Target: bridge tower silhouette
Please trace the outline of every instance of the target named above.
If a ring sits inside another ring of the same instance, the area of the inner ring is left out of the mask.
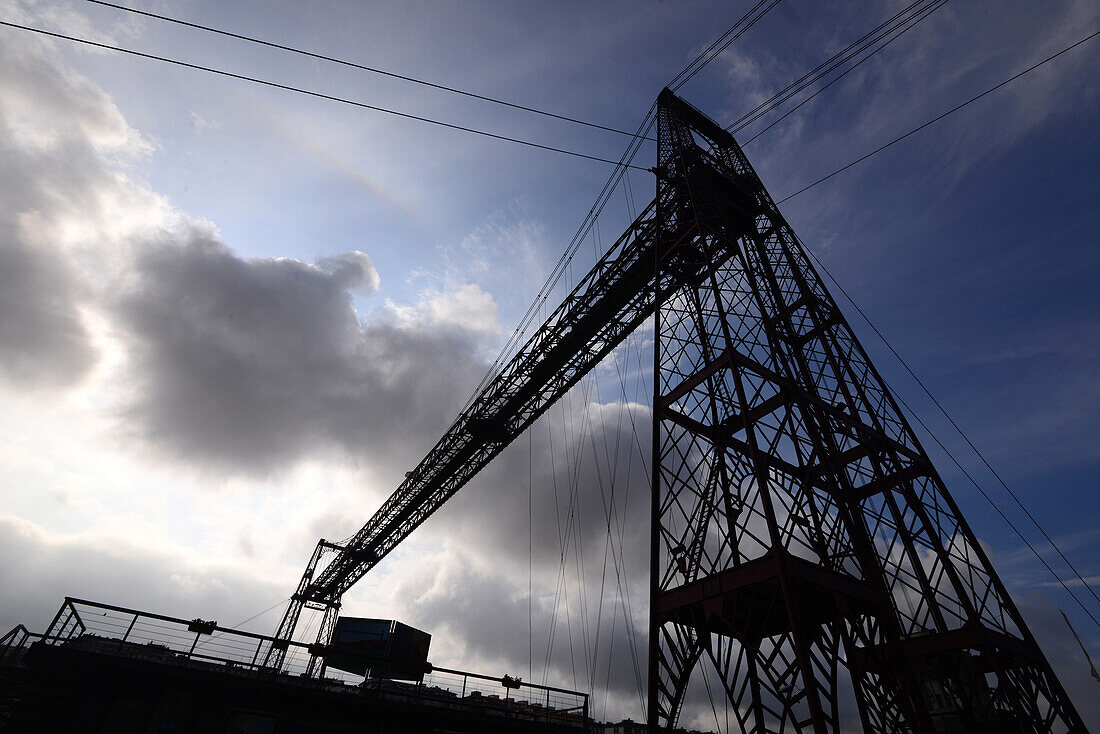
[[[1008,593],[887,387],[732,135],[666,89],[658,101],[657,228],[650,644],[648,718],[653,732],[674,726],[694,671],[703,667],[720,682],[730,712],[743,732],[839,732],[842,687],[851,685],[865,732],[1084,732],[1084,726]]]

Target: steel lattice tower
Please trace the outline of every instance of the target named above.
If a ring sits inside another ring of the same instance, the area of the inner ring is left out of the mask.
[[[807,258],[807,254],[731,135],[666,89],[658,103],[656,286],[649,715],[651,731],[675,724],[693,670],[708,665],[721,683],[742,732],[838,732],[840,685],[853,685],[863,728],[869,732],[1084,732],[1084,725],[888,389]]]
[[[843,693],[852,688],[865,732],[1085,732],[1085,727],[900,410],[732,135],[666,89],[658,99],[657,194],[528,341],[485,383],[436,444],[357,533],[339,544],[320,540],[263,659],[265,667],[280,669],[304,608],[324,611],[308,674],[323,672],[343,594],[445,503],[650,316],[655,317],[649,724],[655,731],[675,724],[693,671],[708,666],[715,673],[742,732],[837,732]]]

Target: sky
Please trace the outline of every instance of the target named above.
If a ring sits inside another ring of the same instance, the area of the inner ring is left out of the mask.
[[[356,531],[445,430],[519,321],[610,174],[610,166],[0,27],[0,611],[0,627],[43,628],[66,594],[232,625],[269,608],[245,627],[270,633],[318,538],[340,540]],[[1100,40],[1094,40],[781,206],[784,215],[1088,580],[1100,583],[1095,477],[1100,469],[1100,344],[1097,69]],[[633,650],[645,651],[648,405],[646,359],[651,337],[642,330],[346,596],[345,613],[399,619],[433,633],[433,663],[593,690],[597,716],[641,718]],[[143,2],[131,5],[618,128],[634,130],[662,87],[752,4],[746,1],[289,3]],[[1100,9],[1086,0],[951,2],[744,149],[778,200],[1100,28]],[[626,138],[81,2],[3,0],[0,18],[617,160]],[[904,3],[784,1],[678,92],[706,113],[726,124],[902,7]],[[1088,724],[1100,728],[1096,684],[1057,610],[1064,609],[1094,656],[1100,656],[1100,631],[930,438],[920,436]],[[834,293],[885,378],[1058,571],[1065,565],[835,287]],[[611,200],[546,306],[577,280],[654,193],[651,174],[633,170]],[[1095,617],[1100,606],[1077,582],[1071,585]],[[642,147],[636,165],[652,166],[653,147]],[[738,134],[745,141],[774,116]]]

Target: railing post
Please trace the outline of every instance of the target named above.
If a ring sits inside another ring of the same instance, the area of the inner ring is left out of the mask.
[[[254,669],[256,666],[256,660],[258,659],[260,651],[263,645],[264,641],[263,639],[257,641],[256,651],[250,663],[250,668]]]
[[[74,604],[70,600],[69,604],[71,611],[74,624],[74,629],[79,626],[82,635],[87,629],[80,616]]]
[[[57,635],[52,634],[60,621],[63,614],[70,603],[67,597],[65,601],[59,609],[46,631],[43,639],[47,641],[55,637],[59,637],[60,629]]]
[[[134,614],[134,616],[132,620],[128,626],[126,631],[122,639],[122,642],[126,642],[138,619],[138,614]]]

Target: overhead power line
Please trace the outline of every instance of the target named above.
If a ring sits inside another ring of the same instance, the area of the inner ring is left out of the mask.
[[[1096,31],[1067,47],[1021,71],[1009,78],[963,102],[856,159],[827,175],[820,178],[778,201],[777,204],[781,204],[809,190],[909,137],[1014,81],[1073,49],[1100,35],[1100,31]]]
[[[920,12],[920,6],[929,4],[930,0],[914,0],[907,6],[886,20],[790,83],[785,87],[743,114],[726,127],[727,131],[734,132],[741,129],[758,117],[765,114],[776,106],[841,65],[870,46],[894,27],[905,22],[903,17]],[[931,0],[932,4],[942,4],[947,0]]]
[[[937,0],[932,3],[919,7],[913,15],[904,18],[898,23],[896,19],[922,3],[916,2],[851,45],[817,68],[758,106],[726,129],[735,133],[782,104],[786,100],[825,76],[830,72],[885,38],[883,42],[842,72],[749,138],[743,145],[748,145],[838,82],[946,4],[947,0]],[[836,63],[824,68],[842,54],[846,54]],[[788,95],[786,92],[797,85]]]
[[[574,151],[499,134],[387,108],[289,85],[143,52],[6,21],[0,21],[0,25],[98,48],[104,49],[200,71],[335,102],[477,135],[530,147],[618,166],[620,162]],[[638,170],[646,170],[641,167],[625,164]]]
[[[674,91],[686,84],[691,78],[708,65],[727,48],[751,28],[782,0],[759,0],[755,5],[691,62],[675,77],[671,80],[667,86]]]
[[[579,125],[627,136],[634,136],[630,132],[612,127],[488,96],[350,61],[222,29],[101,0],[86,0],[91,3],[231,38],[371,73],[515,109]]]

